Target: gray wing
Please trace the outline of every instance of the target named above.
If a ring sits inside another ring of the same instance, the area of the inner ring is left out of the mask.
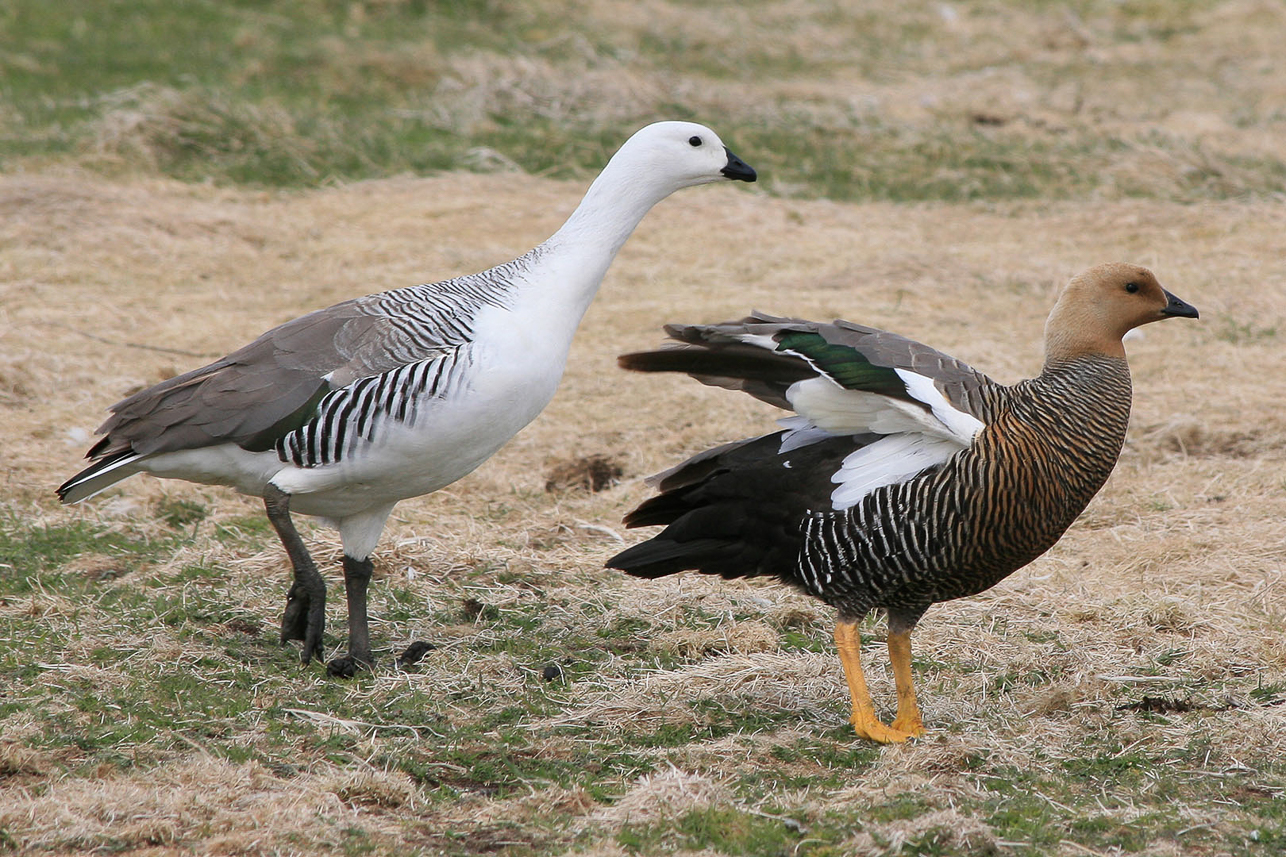
[[[828,324],[755,313],[739,321],[712,325],[667,325],[667,334],[684,345],[662,350],[625,355],[619,360],[623,367],[640,371],[682,371],[707,384],[740,390],[783,409],[791,409],[785,393],[793,383],[823,375],[850,390],[868,392],[923,405],[896,370],[905,370],[926,377],[953,406],[983,422],[988,422],[1003,387],[963,362],[913,340],[885,331],[843,321]]]
[[[304,410],[332,388],[324,376],[344,366],[349,360],[341,344],[373,329],[377,320],[355,312],[351,301],[304,316],[270,330],[250,344],[214,362],[141,391],[111,406],[112,414],[97,431],[105,435],[88,455],[93,458],[131,452],[141,455],[202,447],[229,441],[255,448],[270,440],[262,437]]]
[[[312,420],[325,396],[367,378],[451,354],[472,341],[474,316],[483,305],[506,305],[505,272],[517,262],[477,275],[371,295],[318,310],[273,328],[248,345],[208,365],[143,390],[111,406],[111,415],[97,431],[105,436],[88,452],[88,458],[99,459],[131,454],[142,456],[232,442],[255,452],[271,448],[277,440]]]
[[[852,348],[867,358],[873,366],[907,370],[931,379],[935,386],[952,405],[987,423],[993,417],[997,398],[1005,387],[968,364],[919,342],[896,334],[837,319],[832,325],[818,325],[819,333],[828,342]]]

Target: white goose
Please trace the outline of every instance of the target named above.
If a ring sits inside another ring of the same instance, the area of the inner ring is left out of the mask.
[[[349,653],[327,664],[333,676],[372,666],[365,594],[372,569],[370,558],[395,503],[448,486],[475,469],[543,410],[559,384],[575,330],[619,249],[652,206],[681,188],[724,180],[754,181],[757,175],[707,127],[689,122],[658,122],[635,132],[610,160],[564,225],[548,240],[512,262],[472,275],[365,296],[313,312],[274,328],[230,355],[117,402],[87,457],[94,462],[57,489],[63,503],[77,503],[138,472],[230,487],[260,497],[291,561],[294,576],[281,626],[281,640],[303,640],[302,661],[321,656],[326,587],[290,518],[291,511],[318,517],[340,530],[349,618]]]

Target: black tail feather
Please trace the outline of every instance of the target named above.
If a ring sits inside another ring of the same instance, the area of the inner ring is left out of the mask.
[[[624,571],[632,576],[654,579],[692,569],[701,568],[734,549],[726,540],[712,539],[702,539],[683,543],[655,538],[634,546],[614,556],[606,563],[607,567]]]
[[[129,468],[118,472],[111,472],[114,465],[126,459],[135,457],[135,453],[130,448],[111,453],[95,461],[59,486],[56,491],[59,498],[65,505],[78,502],[102,490],[115,482],[128,477],[135,471]]]
[[[817,375],[804,360],[796,356],[778,353],[756,346],[737,343],[731,344],[720,344],[710,347],[699,345],[687,345],[642,352],[627,353],[618,357],[618,365],[628,370],[644,372],[682,372],[695,375],[718,376],[742,379],[759,379],[767,382],[788,384]]]
[[[827,508],[834,485],[829,478],[855,444],[853,438],[832,438],[781,455],[782,431],[705,452],[663,475],[659,482],[660,494],[644,502],[624,519],[629,527],[664,526],[662,533],[611,558],[606,565],[639,577],[656,578],[688,570],[730,578],[769,575],[788,581],[794,580],[801,545],[801,528],[807,508]]]
[[[777,353],[760,347],[738,343],[719,342],[679,346],[652,351],[625,354],[618,357],[618,364],[625,369],[643,372],[683,372],[705,384],[744,392],[783,409],[791,407],[785,397],[785,390],[798,381],[817,376],[816,371],[804,360],[796,356]]]

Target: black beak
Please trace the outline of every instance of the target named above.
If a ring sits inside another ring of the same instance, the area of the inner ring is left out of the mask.
[[[757,178],[756,171],[725,146],[725,150],[728,160],[726,166],[721,170],[721,174],[730,179],[749,182],[755,182]]]
[[[1199,318],[1199,313],[1197,309],[1166,290],[1163,290],[1168,302],[1166,307],[1162,311],[1163,317],[1174,317]]]

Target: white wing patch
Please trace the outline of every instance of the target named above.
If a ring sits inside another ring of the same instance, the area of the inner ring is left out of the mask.
[[[783,428],[787,429],[782,438],[778,453],[784,454],[792,451],[835,436],[830,432],[815,426],[805,417],[797,415],[795,416],[778,419],[777,424]]]
[[[893,434],[907,432],[922,433],[953,441],[966,447],[984,424],[977,418],[955,407],[939,392],[931,378],[898,368],[897,373],[912,396],[929,408],[876,393],[846,389],[825,376],[793,383],[786,391],[786,398],[797,413],[815,427],[837,435],[864,433]]]
[[[832,475],[832,481],[839,485],[831,494],[833,508],[838,511],[850,508],[875,489],[905,481],[927,468],[944,463],[963,448],[958,441],[916,433],[890,434],[847,455],[838,471]]]
[[[779,346],[779,344],[772,335],[764,334],[743,333],[735,336],[734,338],[741,343],[758,347],[771,352],[776,352]]]
[[[930,407],[933,415],[950,434],[964,445],[971,443],[974,436],[985,426],[975,416],[959,409],[947,400],[938,389],[931,378],[905,369],[894,369],[903,381],[908,391],[912,396]]]
[[[827,377],[817,377],[793,383],[786,391],[786,398],[797,413],[804,417],[814,426],[836,435],[864,433],[890,434],[910,432],[950,435],[949,430],[924,407],[875,393],[845,389]]]
[[[984,426],[980,420],[952,405],[939,391],[931,378],[905,369],[895,369],[910,395],[928,408],[880,394],[844,388],[825,376],[797,382],[787,389],[786,397],[799,416],[778,422],[789,431],[782,437],[781,454],[833,436],[875,433],[886,436],[851,452],[831,478],[838,486],[830,495],[835,511],[850,508],[875,489],[905,481],[928,468],[939,465],[970,445],[974,437]]]
[[[971,444],[975,436],[985,427],[981,420],[953,405],[937,388],[932,378],[906,369],[894,368],[909,395],[924,406],[882,394],[845,388],[824,375],[793,383],[786,391],[786,399],[798,415],[777,421],[785,429],[778,453],[782,455],[830,437],[866,434],[885,435],[849,453],[831,478],[837,485],[830,497],[836,511],[852,508],[874,489],[906,481],[928,468],[940,465]],[[740,341],[774,350],[777,342],[761,336],[741,336]]]

